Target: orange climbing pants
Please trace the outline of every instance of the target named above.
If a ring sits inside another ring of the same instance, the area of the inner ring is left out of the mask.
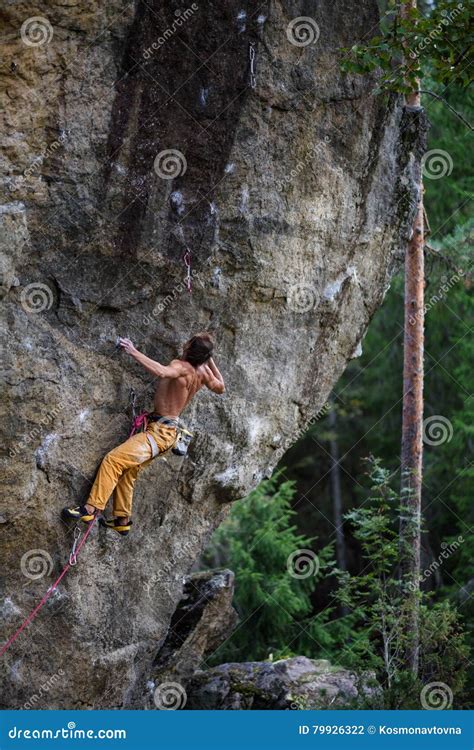
[[[105,508],[113,492],[113,516],[118,517],[131,516],[134,486],[140,469],[150,463],[156,455],[164,452],[173,446],[176,440],[177,432],[175,427],[165,425],[160,422],[150,422],[145,432],[136,434],[109,452],[102,461],[98,471],[87,503],[101,510]]]

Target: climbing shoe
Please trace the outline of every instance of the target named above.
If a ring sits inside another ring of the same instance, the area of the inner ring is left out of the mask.
[[[116,518],[106,519],[101,516],[99,523],[103,526],[112,530],[116,532],[122,536],[126,536],[129,534],[130,528],[133,522],[130,519],[126,524],[120,523],[121,518]]]
[[[86,523],[89,523],[94,520],[94,519],[100,511],[96,508],[93,513],[89,512],[84,505],[80,505],[72,508],[65,507],[62,511],[62,515],[63,519],[67,520],[72,519],[78,521],[82,521]]]

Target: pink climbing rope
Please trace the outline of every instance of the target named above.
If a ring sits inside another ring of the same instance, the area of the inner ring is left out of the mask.
[[[57,579],[48,590],[39,603],[22,623],[15,633],[11,636],[0,650],[0,658],[14,642],[21,633],[32,621],[55,590],[62,579],[68,571],[75,563],[78,554],[85,543],[93,527],[97,520],[97,515],[90,523],[84,535],[71,556],[70,557],[68,562]],[[71,557],[75,561],[71,562]]]

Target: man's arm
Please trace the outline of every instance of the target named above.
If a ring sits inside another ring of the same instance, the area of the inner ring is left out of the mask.
[[[216,393],[221,394],[225,393],[225,387],[224,380],[222,375],[218,369],[212,357],[208,361],[208,363],[203,365],[205,371],[207,376],[206,384],[209,389]]]
[[[216,365],[215,362],[212,357],[208,360],[208,365],[216,379],[220,381],[224,387],[224,380],[222,375]]]
[[[119,342],[121,347],[146,369],[149,372],[156,377],[173,379],[178,377],[183,374],[184,368],[176,361],[169,365],[165,366],[153,360],[137,350],[130,339],[120,338]]]

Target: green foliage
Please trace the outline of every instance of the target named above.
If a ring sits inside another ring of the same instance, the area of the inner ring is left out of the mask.
[[[474,301],[472,293],[472,246],[474,222],[470,223],[440,244],[441,252],[450,255],[451,265],[443,268],[439,260],[429,288],[436,292],[444,282],[450,284],[453,278],[458,278],[441,301],[433,305],[426,315],[427,329],[427,363],[428,372],[425,403],[425,417],[434,419],[435,415],[443,415],[449,422],[439,444],[425,446],[425,460],[424,493],[431,544],[435,552],[461,537],[461,545],[442,565],[439,597],[448,596],[457,604],[470,633],[470,645],[474,648],[474,603],[468,592],[474,580],[474,553],[472,489],[474,485],[474,466],[472,459],[474,440],[474,404],[472,396],[474,382],[472,366],[474,359],[474,339],[472,335],[472,323],[474,319]],[[462,276],[456,269],[462,269]]]
[[[206,554],[208,565],[223,559],[236,573],[235,605],[241,615],[241,623],[227,642],[215,652],[210,663],[284,658],[297,654],[327,658],[362,675],[372,672],[383,689],[383,701],[386,708],[419,708],[422,687],[432,682],[445,682],[455,699],[455,707],[462,707],[468,651],[457,613],[448,602],[431,605],[428,595],[420,595],[420,674],[417,680],[404,669],[402,656],[406,642],[413,597],[408,595],[407,584],[398,578],[398,496],[391,486],[391,474],[376,460],[370,460],[371,491],[361,506],[347,513],[346,518],[362,551],[362,570],[357,574],[334,570],[331,549],[327,547],[319,552],[319,575],[295,579],[288,562],[297,550],[310,550],[313,540],[297,533],[292,523],[295,513],[290,508],[295,489],[290,481],[279,484],[279,476],[264,481],[249,497],[234,506],[229,518],[216,533]],[[337,607],[326,607],[323,613],[311,617],[311,594],[321,576],[338,579],[333,599],[345,608],[344,616],[336,617]]]
[[[422,538],[421,567],[426,571],[436,564],[437,570],[424,577],[422,587],[426,597],[422,617],[425,623],[437,618],[436,626],[430,629],[441,636],[444,624],[455,608],[466,632],[466,643],[474,650],[474,598],[474,553],[472,492],[474,471],[472,460],[474,412],[472,363],[474,359],[472,277],[472,239],[474,222],[467,222],[451,235],[430,240],[435,252],[426,252],[425,377],[425,418],[440,416],[448,421],[445,438],[424,446],[423,510],[426,526]],[[394,473],[399,469],[403,354],[403,279],[401,275],[394,279],[383,306],[375,316],[363,345],[363,356],[351,363],[333,391],[338,413],[336,427],[330,427],[328,418],[316,422],[285,458],[287,475],[298,480],[298,489],[308,500],[306,510],[300,500],[298,520],[309,533],[318,533],[323,542],[333,537],[333,527],[325,520],[332,517],[329,476],[328,439],[336,437],[340,456],[342,497],[346,513],[351,508],[365,510],[366,492],[360,477],[363,457],[376,450],[384,466]],[[344,663],[355,668],[365,665],[380,674],[384,671],[379,649],[374,651],[374,634],[367,624],[368,612],[365,602],[351,609],[350,615],[328,622],[336,660],[340,661],[336,644],[344,643]],[[356,536],[353,521],[359,517],[350,515],[344,525],[347,557],[351,574],[364,570],[366,560],[361,538]],[[445,662],[445,682],[455,690],[463,658],[456,662],[456,648]],[[436,674],[438,654],[443,652],[442,642],[435,648],[428,638],[423,674]],[[409,676],[397,673],[389,703],[408,691]],[[419,690],[411,684],[412,705],[419,708]],[[461,537],[461,543],[447,556],[442,556],[446,547]],[[324,610],[329,592],[317,600],[317,610]],[[383,532],[384,550],[393,551],[394,545]],[[381,519],[373,518],[374,525],[382,523]]]
[[[474,197],[474,179],[472,166],[466,156],[472,148],[473,132],[447,107],[446,103],[468,120],[472,117],[474,109],[474,92],[461,90],[455,86],[449,86],[443,93],[444,103],[428,95],[423,96],[423,104],[431,124],[428,137],[428,153],[425,170],[424,187],[424,201],[432,232],[428,239],[430,243],[442,241],[443,237],[456,231],[472,214],[472,201]],[[430,180],[430,152],[439,153],[444,166],[444,176]],[[423,83],[423,89],[430,90],[435,87],[429,79]],[[450,256],[451,252],[447,246],[446,251]]]
[[[242,620],[230,640],[214,654],[214,662],[266,659],[270,654],[279,659],[293,654],[310,652],[314,654],[330,645],[330,635],[323,626],[329,616],[329,611],[319,618],[308,618],[311,611],[311,596],[318,580],[329,569],[332,553],[330,548],[318,551],[317,557],[312,551],[314,540],[297,533],[292,521],[295,515],[290,503],[294,495],[294,482],[279,483],[280,478],[277,473],[272,479],[263,481],[247,498],[234,505],[229,517],[216,532],[205,556],[205,562],[212,565],[223,559],[236,574],[236,590],[234,604]],[[301,560],[308,559],[310,567],[292,565],[291,559],[299,549],[307,552],[295,558]],[[294,570],[299,574],[312,573],[304,577],[295,577]]]
[[[414,602],[407,583],[399,578],[397,572],[399,555],[398,538],[399,511],[397,493],[390,487],[390,473],[381,467],[379,460],[370,459],[371,493],[362,506],[346,514],[346,518],[353,525],[354,536],[361,545],[364,568],[358,575],[337,571],[339,587],[334,596],[351,612],[354,638],[341,645],[340,662],[359,671],[373,669],[384,689],[384,704],[386,708],[420,708],[420,695],[423,685],[434,681],[446,683],[455,697],[462,694],[465,680],[468,652],[456,613],[446,602],[429,608],[427,596],[420,595],[420,673],[416,680],[404,667],[403,656],[409,635],[411,610]]]
[[[435,424],[447,420],[434,444],[424,443],[423,505],[426,529],[422,539],[422,570],[440,559],[443,548],[461,537],[463,541],[440,565],[435,575],[428,576],[423,584],[424,591],[431,591],[440,603],[448,597],[466,623],[470,646],[474,647],[473,617],[474,607],[469,593],[474,577],[474,539],[470,528],[473,522],[472,490],[474,473],[472,458],[474,412],[472,363],[474,359],[474,344],[472,333],[474,314],[471,270],[473,221],[436,244],[437,255],[427,253],[427,270],[425,326],[425,363],[424,416]],[[335,389],[338,406],[338,438],[343,461],[344,495],[352,494],[352,505],[364,502],[364,493],[358,483],[349,484],[347,470],[353,477],[358,475],[351,466],[359,466],[363,456],[375,447],[385,466],[395,472],[399,466],[403,321],[403,279],[399,276],[393,283],[384,305],[375,318],[365,340],[363,357],[351,364]],[[348,543],[352,545],[351,529],[346,528]]]
[[[366,43],[357,44],[343,51],[347,55],[342,64],[343,71],[364,74],[379,68],[381,75],[378,91],[391,91],[407,94],[417,89],[417,79],[423,79],[428,75],[437,84],[444,87],[452,83],[464,88],[470,83],[469,62],[469,53],[472,49],[473,38],[469,4],[453,0],[441,0],[427,7],[408,8],[404,2],[390,2],[381,16],[379,33]]]

